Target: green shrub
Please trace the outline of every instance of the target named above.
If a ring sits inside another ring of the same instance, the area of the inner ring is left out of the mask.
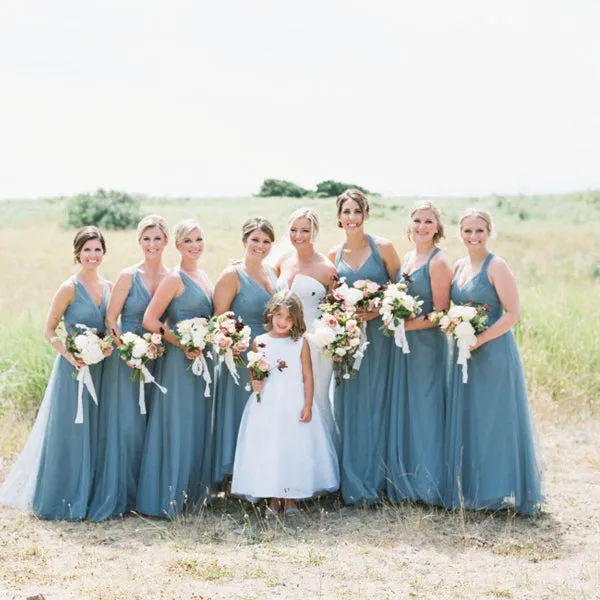
[[[94,225],[106,229],[130,229],[135,228],[141,217],[139,209],[139,200],[123,192],[111,190],[107,192],[100,188],[93,194],[82,194],[69,199],[67,205],[67,223],[69,227],[77,228],[88,225]]]
[[[334,197],[338,196],[346,190],[350,188],[356,189],[366,194],[373,194],[361,186],[339,182],[332,180],[326,180],[316,185],[316,193],[318,197]]]
[[[311,193],[310,191],[303,188],[290,181],[274,179],[265,179],[258,194],[259,197],[292,197],[297,198],[305,196]]]

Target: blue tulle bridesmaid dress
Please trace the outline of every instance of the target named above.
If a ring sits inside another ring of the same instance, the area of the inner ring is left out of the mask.
[[[116,350],[105,362],[102,377],[102,392],[99,402],[99,435],[94,490],[88,514],[88,520],[99,521],[119,516],[135,508],[138,479],[146,429],[146,415],[141,414],[139,403],[139,382],[131,380],[132,370],[121,358]],[[150,296],[137,269],[133,273],[131,287],[121,312],[121,332],[147,333],[142,324],[144,313],[150,301]],[[146,399],[151,394],[150,384],[145,384]],[[148,365],[152,370],[154,361]]]
[[[387,427],[389,416],[389,385],[388,374],[393,341],[379,330],[382,324],[381,316],[367,322],[366,330],[369,343],[359,371],[352,379],[343,381],[334,394],[334,415],[340,434],[341,490],[344,501],[349,504],[378,502],[385,486],[386,470]],[[383,285],[390,279],[372,237],[368,236],[371,254],[356,272],[342,258],[343,244],[338,250],[336,257],[336,266],[340,277],[345,277],[347,285],[351,285],[357,280],[368,279]]]
[[[217,382],[215,392],[215,415],[213,469],[213,477],[216,482],[221,482],[228,476],[232,474],[239,428],[245,406],[250,394],[245,388],[249,381],[248,370],[244,368],[238,369],[239,379],[239,385],[236,385],[225,365],[221,364],[218,368]],[[244,323],[252,329],[251,342],[258,335],[265,333],[263,318],[264,310],[271,296],[264,288],[252,279],[241,267],[235,266],[240,282],[240,289],[232,302],[230,310],[243,319]],[[276,290],[276,277],[273,270],[268,266],[266,268],[273,285]]]
[[[211,482],[211,440],[213,409],[213,394],[205,398],[205,380],[200,376],[194,375],[191,369],[191,362],[180,348],[169,345],[167,353],[156,368],[156,378],[168,391],[164,395],[155,387],[151,393],[151,406],[143,451],[137,494],[136,510],[142,514],[170,518],[182,512],[185,506],[195,507],[209,495]],[[195,317],[210,317],[213,311],[212,298],[185,273],[178,271],[185,286],[184,293],[170,302],[166,312],[173,327],[179,321]],[[213,370],[213,360],[207,357],[209,369]]]
[[[448,464],[444,504],[450,508],[460,507],[495,510],[510,507],[523,514],[530,514],[536,511],[543,500],[541,466],[536,445],[536,436],[518,349],[513,332],[510,331],[477,349],[468,362],[468,383],[462,383],[462,367],[456,364],[456,356],[450,356],[450,386],[447,400],[445,453]],[[458,284],[461,266],[452,285],[451,297],[454,304],[474,303],[488,306],[489,327],[503,315],[503,308],[498,296],[488,277],[488,266],[494,255],[488,254],[479,273],[460,288]]]
[[[86,518],[93,487],[93,478],[98,442],[98,408],[84,387],[83,394],[83,424],[74,424],[77,408],[78,384],[74,377],[75,369],[64,357],[57,357],[46,393],[49,400],[49,412],[43,440],[32,504],[33,512],[40,517],[48,519],[80,520]],[[75,298],[64,314],[64,322],[67,333],[71,333],[75,324],[81,323],[104,333],[104,318],[109,292],[108,283],[104,287],[103,299],[98,307],[81,282],[73,278],[75,286]],[[103,362],[89,366],[97,397],[100,398]]]
[[[387,462],[388,478],[386,486],[387,496],[391,501],[418,500],[431,504],[442,504],[442,490],[444,473],[443,448],[445,387],[446,381],[447,345],[446,337],[439,328],[426,329],[406,332],[410,353],[405,355],[400,348],[393,347],[390,377],[390,392],[391,398]],[[407,285],[408,292],[423,301],[421,315],[429,314],[434,309],[429,267],[432,259],[440,251],[437,247],[430,255],[426,263],[409,275],[410,282],[401,275],[397,279]]]

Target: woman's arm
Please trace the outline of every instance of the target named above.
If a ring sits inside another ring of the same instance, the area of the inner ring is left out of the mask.
[[[185,351],[174,334],[160,319],[163,314],[172,300],[183,293],[185,287],[179,275],[175,272],[171,272],[165,276],[159,285],[144,314],[143,321],[143,327],[153,333],[160,333],[167,342]]]
[[[303,338],[301,354],[302,374],[304,386],[304,405],[300,417],[300,422],[309,423],[312,419],[312,408],[314,392],[314,385],[312,365],[309,346],[307,341]]]
[[[74,283],[70,280],[63,283],[56,292],[52,300],[45,322],[43,330],[44,336],[54,349],[76,368],[86,366],[84,361],[76,358],[68,351],[65,346],[57,337],[56,330],[64,314],[69,306],[73,301],[75,297],[75,290]]]
[[[433,300],[433,304],[436,311],[440,311],[448,309],[450,304],[450,290],[453,277],[452,268],[448,259],[444,253],[440,252],[430,261],[429,270]],[[432,328],[437,326],[423,315],[413,319],[409,319],[405,321],[405,330],[412,331]]]
[[[240,288],[240,284],[238,275],[234,267],[227,267],[219,277],[215,285],[213,296],[213,309],[215,315],[220,315],[229,310],[234,299]]]
[[[518,290],[514,276],[505,261],[498,257],[494,257],[491,261],[488,268],[488,278],[490,282],[495,288],[505,312],[496,322],[487,329],[477,335],[477,342],[471,349],[476,348],[490,341],[499,337],[509,331],[518,321],[520,317],[520,303]]]
[[[120,346],[122,342],[120,341],[121,331],[118,325],[118,318],[121,313],[131,288],[133,280],[133,274],[131,269],[125,269],[120,274],[113,288],[106,311],[105,322],[106,329],[111,336],[116,346]]]

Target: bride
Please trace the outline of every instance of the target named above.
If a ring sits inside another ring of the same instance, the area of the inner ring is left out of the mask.
[[[291,214],[288,224],[289,241],[292,247],[287,253],[284,248],[281,255],[277,257],[277,249],[268,257],[278,276],[278,285],[280,289],[289,289],[297,294],[302,302],[307,332],[313,331],[315,320],[320,317],[319,305],[324,299],[333,277],[337,275],[335,267],[326,256],[315,250],[314,242],[319,230],[319,220],[317,215],[311,208],[300,208]],[[337,440],[330,396],[330,387],[332,376],[332,362],[309,342],[313,367],[315,390],[315,396],[323,421],[333,440]]]

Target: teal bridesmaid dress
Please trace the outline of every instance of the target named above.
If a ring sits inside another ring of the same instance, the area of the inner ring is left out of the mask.
[[[213,411],[213,395],[205,398],[205,382],[202,377],[194,375],[191,369],[191,362],[179,348],[169,344],[167,355],[158,363],[155,377],[168,391],[163,395],[154,385],[151,394],[151,405],[142,457],[137,493],[136,510],[145,515],[170,518],[182,512],[185,507],[195,507],[209,496],[211,483],[211,438]],[[186,287],[184,293],[170,302],[166,312],[172,327],[179,321],[195,317],[210,317],[213,311],[212,298],[185,273],[177,271]],[[209,369],[215,368],[212,359],[207,358]]]
[[[236,385],[226,366],[222,363],[218,368],[217,382],[215,389],[215,413],[213,478],[215,482],[222,482],[233,473],[233,466],[239,428],[245,406],[250,394],[246,389],[246,385],[249,381],[248,370],[244,368],[238,369],[239,385]],[[240,290],[233,299],[230,310],[243,319],[244,323],[251,328],[251,343],[257,335],[265,333],[263,318],[265,308],[271,297],[269,293],[240,267],[235,267],[240,283]],[[277,290],[275,272],[267,265],[267,271],[275,289]]]
[[[346,504],[377,503],[385,487],[386,470],[387,428],[389,416],[389,383],[388,376],[393,339],[385,336],[379,329],[382,325],[381,316],[367,322],[366,330],[369,343],[358,373],[351,379],[342,381],[341,385],[335,388],[334,399],[334,415],[340,433],[341,491]],[[372,237],[368,236],[371,254],[358,270],[354,271],[342,258],[343,244],[338,250],[336,257],[336,266],[340,277],[345,277],[347,285],[352,285],[356,280],[367,279],[383,285],[390,279]]]
[[[146,429],[146,415],[141,415],[139,405],[139,382],[131,380],[132,370],[115,351],[105,362],[102,377],[102,392],[99,402],[99,435],[94,490],[87,518],[92,521],[100,521],[113,517],[121,516],[135,508],[138,479]],[[142,324],[144,313],[151,299],[136,268],[133,274],[131,287],[121,312],[121,332],[147,333]],[[146,384],[145,390],[146,399],[151,394],[150,384]],[[148,365],[151,370],[154,366],[154,361]]]
[[[446,411],[446,433],[445,452],[447,463],[447,478],[444,496],[446,507],[495,510],[510,507],[523,514],[531,514],[537,511],[543,499],[541,465],[537,451],[536,436],[518,349],[513,332],[509,331],[477,349],[469,360],[467,384],[462,383],[462,367],[456,364],[456,356],[450,356],[450,385]],[[496,291],[488,277],[488,266],[494,255],[488,254],[479,273],[460,288],[458,282],[462,264],[452,285],[451,296],[453,303],[461,305],[470,302],[488,306],[489,327],[503,315],[503,308]]]
[[[93,489],[93,479],[98,443],[98,408],[84,387],[83,396],[83,424],[74,424],[77,408],[78,384],[74,377],[76,370],[64,357],[57,357],[46,394],[50,396],[48,419],[43,440],[32,506],[34,514],[46,519],[79,520],[86,518]],[[103,297],[98,307],[82,283],[75,279],[75,298],[64,314],[64,324],[68,333],[72,333],[74,325],[81,323],[104,333],[104,321],[109,289],[105,282]],[[100,397],[103,362],[89,367],[98,400]]]
[[[441,504],[444,472],[443,450],[445,385],[446,381],[447,345],[446,337],[439,328],[426,329],[406,332],[410,353],[405,355],[400,348],[393,347],[390,377],[390,394],[391,398],[387,462],[388,474],[386,489],[389,500],[395,502],[419,500],[429,504]],[[440,251],[437,247],[430,255],[426,263],[405,278],[401,274],[398,279],[407,285],[408,292],[423,301],[421,316],[430,313],[434,307],[429,269],[432,258]]]

